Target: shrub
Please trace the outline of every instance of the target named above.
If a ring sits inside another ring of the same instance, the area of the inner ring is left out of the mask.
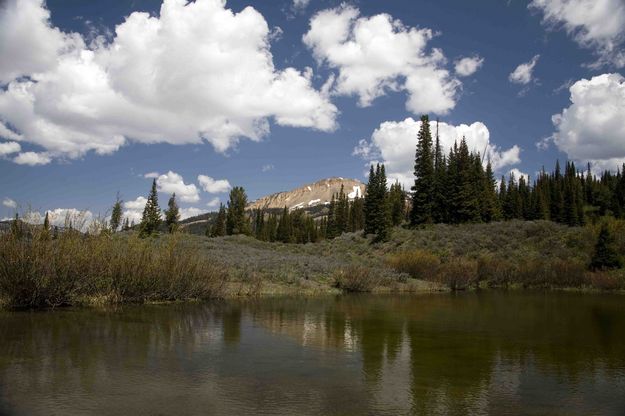
[[[6,234],[0,236],[0,296],[12,307],[35,307],[73,305],[86,301],[133,302],[180,300],[220,296],[226,276],[224,270],[211,263],[191,249],[181,247],[179,235],[170,236],[157,240],[141,240],[134,235],[114,237],[104,234],[95,236],[85,235],[78,232],[63,232],[53,241],[35,237],[19,238]]]
[[[380,283],[380,279],[372,275],[369,269],[361,266],[351,265],[344,269],[341,269],[335,273],[334,280],[334,287],[335,287],[347,292],[371,292]]]
[[[508,260],[501,258],[495,258],[490,255],[481,255],[477,261],[477,278],[478,282],[485,281],[491,287],[506,287],[513,282],[516,271],[515,265]]]
[[[461,258],[454,258],[442,264],[438,270],[438,280],[452,290],[465,290],[468,286],[477,282],[478,274],[478,266],[476,260]]]
[[[619,289],[625,287],[623,280],[616,274],[604,271],[599,271],[597,272],[589,273],[589,277],[590,283],[593,287],[601,290],[610,291]]]
[[[412,251],[407,251],[394,254],[388,257],[387,262],[392,268],[401,273],[406,273],[413,278],[425,280],[435,280],[440,263],[440,258],[432,253],[422,250],[417,249]]]

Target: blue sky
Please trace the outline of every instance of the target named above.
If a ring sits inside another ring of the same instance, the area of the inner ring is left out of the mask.
[[[583,0],[437,1],[237,1],[199,0],[185,7],[184,0],[169,0],[169,15],[163,19],[162,0],[95,2],[80,0],[8,0],[0,11],[0,123],[0,217],[11,216],[15,210],[87,209],[94,214],[107,212],[118,191],[125,201],[140,203],[150,188],[148,173],[158,173],[162,206],[172,190],[187,197],[181,204],[188,215],[213,209],[216,199],[227,201],[227,184],[201,182],[198,175],[245,187],[251,199],[332,176],[363,179],[369,161],[386,162],[392,177],[409,183],[416,122],[423,111],[440,118],[448,142],[464,134],[479,152],[486,148],[501,175],[513,169],[532,175],[544,165],[550,168],[556,158],[593,163],[593,169],[615,168],[625,161],[625,95],[624,68],[625,4],[622,0],[598,0],[591,11]],[[215,64],[230,45],[237,49],[222,68]],[[466,57],[474,65],[462,74],[455,63]],[[159,74],[157,93],[148,77],[155,73]],[[138,214],[131,202],[126,208],[129,216]],[[33,108],[21,111],[27,101]],[[552,116],[561,115],[555,125]]]

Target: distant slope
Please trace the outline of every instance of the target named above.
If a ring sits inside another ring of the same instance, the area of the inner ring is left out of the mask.
[[[300,208],[305,209],[316,206],[329,204],[333,194],[338,194],[342,184],[344,187],[344,191],[350,199],[364,196],[365,186],[362,182],[354,179],[348,179],[337,177],[325,179],[288,191],[272,194],[261,198],[249,204],[246,209],[281,209],[286,207],[291,210]]]

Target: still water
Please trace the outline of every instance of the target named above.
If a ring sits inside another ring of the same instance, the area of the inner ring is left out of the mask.
[[[246,414],[313,415],[352,414],[497,415],[625,415],[625,296],[555,293],[486,293],[481,294],[402,296],[351,296],[310,299],[287,298],[219,302],[197,305],[135,306],[106,310],[71,309],[40,312],[0,312],[0,415],[242,415]]]

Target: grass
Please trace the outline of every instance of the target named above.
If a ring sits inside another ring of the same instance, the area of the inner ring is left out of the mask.
[[[624,270],[593,272],[586,271],[598,233],[594,226],[568,227],[545,221],[533,222],[511,221],[491,224],[433,225],[414,230],[395,227],[389,241],[374,244],[357,233],[345,234],[333,240],[312,244],[288,244],[263,242],[246,236],[232,236],[213,238],[187,234],[163,235],[157,238],[141,240],[133,233],[86,235],[78,233],[61,233],[56,241],[39,238],[35,229],[26,238],[16,239],[8,233],[0,235],[0,299],[9,306],[32,307],[108,303],[173,301],[232,296],[255,296],[267,294],[298,294],[305,295],[359,291],[365,292],[463,290],[478,288],[522,288],[600,290],[625,290],[625,274]],[[611,225],[618,253],[625,253],[625,223],[615,220]]]
[[[52,307],[83,304],[172,301],[209,298],[220,296],[227,276],[223,268],[188,248],[182,249],[181,236],[167,236],[155,241],[139,239],[136,235],[113,235],[103,234],[92,236],[74,232],[61,233],[56,239],[43,238],[35,231],[26,237],[16,238],[8,232],[0,236],[0,298],[10,307]]]

